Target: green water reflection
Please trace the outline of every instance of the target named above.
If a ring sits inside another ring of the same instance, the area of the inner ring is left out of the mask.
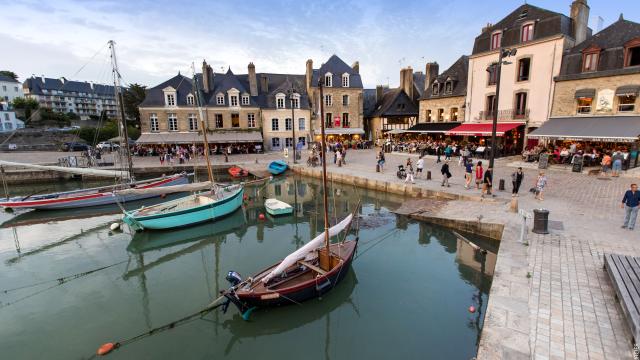
[[[277,261],[318,234],[322,225],[319,183],[313,180],[289,177],[275,181],[264,188],[254,187],[247,190],[252,200],[241,210],[218,222],[174,231],[131,235],[127,233],[109,234],[109,225],[120,217],[113,208],[66,212],[0,215],[0,266],[2,273],[0,290],[10,289],[110,265],[114,266],[61,284],[49,283],[0,295],[0,347],[3,359],[69,359],[90,357],[101,343],[127,338],[196,311],[205,305],[227,286],[224,276],[231,268],[246,276]],[[335,184],[331,192],[331,218],[340,218],[353,209],[360,193],[362,200],[359,253],[347,277],[329,295],[302,304],[254,312],[250,322],[243,321],[232,307],[227,314],[216,312],[169,331],[160,333],[131,344],[108,356],[113,359],[189,359],[193,358],[260,359],[470,359],[475,355],[495,262],[496,243],[471,239],[489,252],[478,251],[448,230],[395,215],[390,210],[401,204],[402,198]],[[258,221],[258,215],[263,212],[261,196],[274,196],[295,205],[295,216]],[[480,310],[472,315],[467,310],[471,304]]]

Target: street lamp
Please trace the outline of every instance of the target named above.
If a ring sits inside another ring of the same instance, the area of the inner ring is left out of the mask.
[[[495,103],[492,112],[492,129],[491,146],[489,166],[488,167],[492,169],[492,184],[493,182],[494,166],[496,142],[497,123],[500,88],[501,68],[503,64],[507,65],[512,63],[503,60],[504,58],[514,56],[516,55],[518,49],[512,48],[513,49],[503,48],[501,43],[499,54],[499,58],[494,71],[496,71],[496,84]],[[491,193],[490,187],[487,194]],[[506,33],[506,28],[502,33]],[[486,69],[490,72],[490,67]]]
[[[291,113],[292,119],[291,117],[292,125],[292,136],[293,156],[293,163],[296,164],[297,157],[296,154],[296,140],[295,129],[294,100],[295,89],[293,83],[292,83],[291,87],[288,91],[290,99],[291,109]]]

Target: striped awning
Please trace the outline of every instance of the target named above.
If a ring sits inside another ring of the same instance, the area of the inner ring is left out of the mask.
[[[139,144],[184,144],[203,143],[203,135],[197,132],[160,132],[156,133],[143,133],[136,142]],[[207,134],[208,143],[258,143],[263,141],[261,132],[257,131],[214,131]]]
[[[582,98],[591,98],[591,99],[595,98],[596,90],[591,88],[585,88],[587,89],[582,89],[576,90],[575,94],[575,98],[577,99]]]

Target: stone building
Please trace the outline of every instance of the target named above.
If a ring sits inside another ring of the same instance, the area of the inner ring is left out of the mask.
[[[605,143],[603,147],[610,147],[620,143],[626,143],[633,148],[637,148],[637,141],[640,134],[640,24],[623,19],[622,14],[618,21],[565,52],[559,75],[555,79],[555,88],[550,119],[540,128],[532,133],[530,137],[539,139]],[[632,166],[636,166],[637,150],[630,161]]]
[[[306,63],[306,88],[312,107],[312,124],[311,131],[314,141],[320,141],[320,101],[324,101],[324,118],[327,136],[333,138],[359,139],[364,133],[363,124],[363,86],[359,71],[359,63],[355,62],[351,67],[336,55],[332,55],[328,60],[317,69],[313,69],[313,62],[310,58]],[[320,99],[318,80],[324,81],[324,99]]]
[[[589,10],[585,0],[574,0],[571,6],[571,17],[527,4],[522,5],[494,25],[488,24],[475,40],[472,54],[469,58],[467,97],[468,105],[465,114],[465,122],[479,123],[473,126],[475,133],[481,137],[490,135],[494,111],[497,107],[497,119],[501,130],[499,135],[502,146],[518,149],[522,146],[526,132],[542,125],[547,119],[550,113],[554,82],[553,78],[560,74],[563,51],[590,37],[591,31],[587,25]],[[500,84],[497,84],[497,61],[501,51],[507,55],[501,68]],[[500,86],[499,103],[496,102],[496,86]]]

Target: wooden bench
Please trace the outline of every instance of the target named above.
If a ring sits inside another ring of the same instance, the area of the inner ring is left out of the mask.
[[[299,264],[305,266],[310,269],[321,275],[325,275],[326,273],[327,272],[314,265],[310,263],[303,260],[299,260],[298,263]]]
[[[636,257],[610,254],[605,254],[604,259],[604,266],[611,279],[617,297],[629,325],[634,341],[640,341],[640,258]]]

